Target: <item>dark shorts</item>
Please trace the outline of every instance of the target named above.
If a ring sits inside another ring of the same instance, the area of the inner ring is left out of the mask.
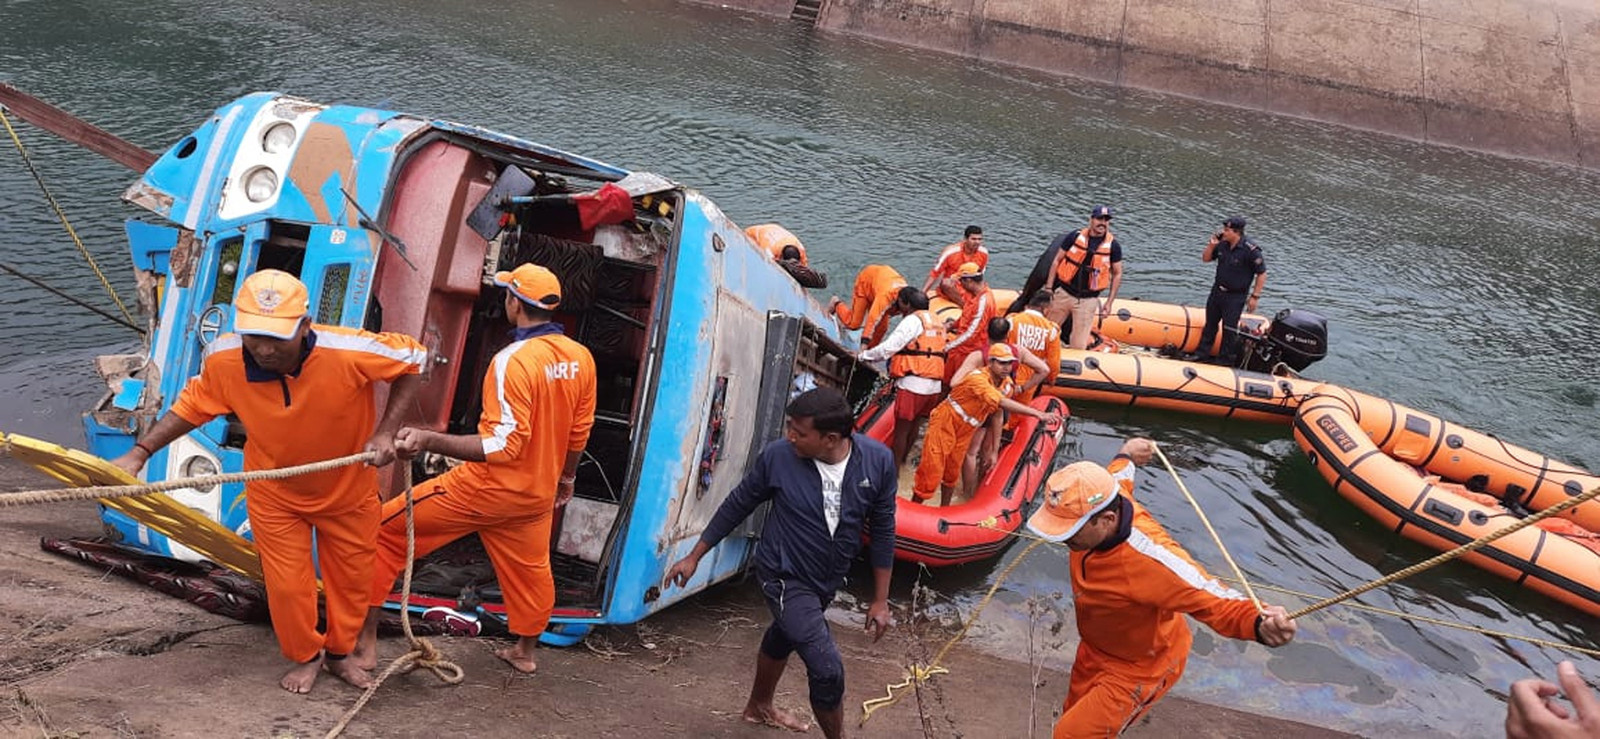
[[[897,421],[909,421],[921,418],[927,418],[940,400],[940,396],[936,394],[930,395],[924,395],[910,392],[902,388],[895,388],[894,417]]]
[[[786,660],[790,654],[798,652],[807,669],[810,703],[818,709],[831,710],[841,706],[844,693],[844,665],[824,615],[833,595],[822,596],[793,581],[758,574],[757,578],[774,620],[764,636],[760,648],[763,655],[776,660]]]

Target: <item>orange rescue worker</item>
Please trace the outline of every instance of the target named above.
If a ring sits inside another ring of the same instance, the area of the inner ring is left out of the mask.
[[[805,267],[809,267],[807,253],[802,243],[792,232],[775,223],[754,225],[745,229],[746,236],[766,250],[774,261],[792,260]]]
[[[952,387],[948,396],[932,412],[919,463],[914,476],[913,500],[923,503],[929,502],[937,488],[941,493],[941,506],[949,506],[961,474],[963,461],[976,429],[998,409],[1029,415],[1051,423],[1060,421],[1059,414],[1042,412],[1009,399],[1005,396],[1012,388],[1011,374],[1018,359],[1007,344],[995,344],[988,349],[986,367],[968,372]]]
[[[1114,737],[1133,724],[1179,680],[1185,667],[1193,639],[1183,615],[1188,614],[1224,636],[1279,647],[1292,641],[1298,627],[1282,607],[1267,607],[1258,612],[1249,599],[1210,577],[1131,496],[1134,456],[1148,457],[1142,446],[1124,446],[1127,461],[1117,464],[1126,484],[1095,462],[1081,461],[1057,470],[1047,480],[1046,504],[1027,521],[1032,532],[1051,541],[1066,541],[1074,602],[1080,638],[1062,714],[1053,731],[1056,739]]]
[[[1113,213],[1109,206],[1102,205],[1093,209],[1089,227],[1058,237],[1059,247],[1046,278],[1045,289],[1053,293],[1056,301],[1050,315],[1059,322],[1071,316],[1070,348],[1088,349],[1092,329],[1109,313],[1118,293],[1122,279],[1122,246],[1108,229]],[[1108,293],[1103,303],[1099,295],[1108,288]]]
[[[996,315],[995,298],[985,281],[983,269],[975,263],[968,262],[962,265],[955,273],[965,294],[962,311],[959,317],[948,327],[952,335],[947,343],[946,367],[944,377],[946,384],[950,385],[963,361],[969,353],[978,352],[986,348],[988,344],[985,329],[991,319]]]
[[[413,489],[415,555],[421,557],[471,532],[479,535],[503,592],[509,631],[519,637],[515,644],[495,654],[525,674],[537,670],[534,649],[551,616],[556,594],[549,559],[553,514],[572,497],[577,466],[593,425],[596,399],[596,369],[590,350],[562,334],[562,326],[553,320],[562,298],[557,277],[545,267],[526,263],[494,277],[495,284],[507,288],[503,304],[508,318],[516,324],[513,342],[496,354],[482,385],[483,408],[477,434],[449,435],[414,427],[402,428],[396,439],[396,452],[405,458],[430,450],[465,462]],[[376,574],[369,582],[370,612],[355,656],[365,665],[376,665],[377,620],[406,558],[406,526],[403,496],[384,504]]]
[[[967,498],[971,497],[982,479],[990,473],[998,459],[1002,436],[1003,419],[1008,415],[996,410],[975,430],[962,464],[962,495]],[[1014,368],[1012,384],[1006,394],[1007,398],[1026,404],[1021,398],[1025,395],[1031,397],[1048,375],[1045,361],[1028,349],[1007,341],[1011,328],[1011,322],[1002,316],[990,320],[987,331],[989,346],[1004,345],[1019,359]],[[973,370],[979,369],[986,360],[986,352],[969,353],[955,376],[963,377]],[[1022,416],[1013,414],[1010,419],[1020,422]],[[1020,379],[1024,370],[1028,372],[1026,380]]]
[[[1010,331],[1006,339],[1009,343],[1026,349],[1044,361],[1047,376],[1039,382],[1028,385],[1034,370],[1027,366],[1019,367],[1017,380],[1026,387],[1017,397],[1018,402],[1026,404],[1032,401],[1040,385],[1054,380],[1054,375],[1059,372],[1062,346],[1059,325],[1044,315],[1053,298],[1048,291],[1039,290],[1029,299],[1028,307],[1022,312],[1009,316]],[[1021,421],[1017,417],[1012,421]]]
[[[835,295],[830,297],[830,310],[843,324],[846,329],[862,329],[861,344],[872,345],[880,343],[888,328],[888,319],[902,289],[907,286],[905,279],[890,266],[873,264],[862,269],[855,280],[851,304],[847,304]]]
[[[859,356],[863,361],[876,362],[887,359],[889,376],[895,381],[894,412],[895,424],[891,444],[897,468],[904,464],[916,432],[938,403],[943,391],[942,377],[947,336],[943,324],[931,313],[927,296],[917,289],[906,286],[901,288],[894,310],[905,315],[882,342],[862,351]]]
[[[984,243],[983,229],[975,225],[970,225],[965,228],[962,240],[948,246],[944,249],[921,289],[930,296],[941,295],[958,304],[964,300],[966,294],[960,289],[957,272],[962,265],[969,262],[977,265],[979,271],[985,270],[990,255]]]
[[[307,320],[309,297],[305,285],[289,273],[268,269],[245,277],[234,300],[234,332],[215,339],[208,347],[199,375],[190,379],[168,413],[113,464],[135,475],[155,451],[219,415],[234,414],[248,431],[242,455],[244,471],[300,465],[368,450],[378,452],[377,467],[391,462],[395,454],[395,434],[403,415],[413,405],[427,351],[411,337],[314,324]],[[374,466],[354,465],[313,474],[244,483],[250,528],[261,561],[273,629],[283,655],[298,664],[279,681],[284,690],[308,693],[322,668],[358,688],[370,685],[370,675],[347,657],[355,646],[365,608],[365,590],[371,578],[379,511],[378,480]],[[317,572],[312,565],[313,531],[316,539],[316,559],[325,587],[327,633],[318,632]],[[381,422],[377,419],[373,390],[376,382],[393,383]]]

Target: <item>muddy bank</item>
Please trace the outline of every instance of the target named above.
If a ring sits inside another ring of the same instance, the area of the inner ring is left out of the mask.
[[[91,503],[7,509],[0,519],[0,725],[0,734],[17,736],[274,737],[322,736],[357,697],[357,691],[325,678],[310,696],[292,696],[274,686],[283,667],[267,626],[226,620],[85,565],[39,551],[39,536],[90,535],[99,527]],[[468,672],[465,684],[449,688],[425,672],[396,678],[366,707],[346,737],[437,736],[440,731],[480,736],[601,737],[690,736],[781,737],[788,734],[743,724],[739,716],[766,615],[752,587],[727,586],[636,626],[602,631],[577,648],[541,651],[539,675],[515,676],[492,656],[489,640],[445,639],[435,641]],[[1036,695],[1028,689],[1028,666],[957,648],[947,660],[953,671],[922,696],[879,712],[853,737],[1027,736],[1031,713],[1039,736],[1047,736],[1067,687],[1067,675],[1046,671]],[[1310,726],[1169,698],[1128,736],[1158,737],[1347,736]],[[898,628],[877,645],[846,625],[835,625],[847,663],[850,721],[877,687],[896,681],[909,656],[936,650],[945,632]],[[0,491],[41,486],[40,479],[0,456]],[[797,664],[780,685],[780,705],[805,708],[804,674]],[[382,657],[389,660],[403,651],[397,640],[386,640]]]
[[[1588,167],[1600,166],[1600,5],[1582,0],[824,0],[814,22],[821,28],[1127,87],[1187,96],[1271,113],[1303,117],[1436,143]],[[806,0],[713,0],[719,5],[774,15],[806,15]]]

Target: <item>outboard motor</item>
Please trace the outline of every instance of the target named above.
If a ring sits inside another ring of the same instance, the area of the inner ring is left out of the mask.
[[[1238,367],[1250,371],[1271,373],[1281,364],[1298,373],[1313,363],[1325,357],[1328,343],[1326,317],[1313,312],[1295,309],[1286,309],[1277,313],[1265,331],[1243,331]]]

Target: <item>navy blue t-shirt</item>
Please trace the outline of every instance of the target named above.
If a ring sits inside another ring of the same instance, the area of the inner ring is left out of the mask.
[[[1216,266],[1216,271],[1213,288],[1231,293],[1248,291],[1255,275],[1265,272],[1264,260],[1260,248],[1248,238],[1242,238],[1236,246],[1231,247],[1224,241],[1219,241],[1214,253]]]

